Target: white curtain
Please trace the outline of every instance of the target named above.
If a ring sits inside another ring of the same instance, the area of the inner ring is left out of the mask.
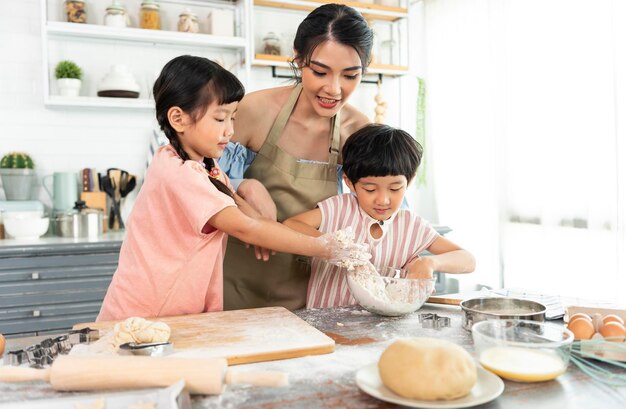
[[[618,165],[626,159],[624,136],[626,89],[624,74],[626,67],[626,6],[622,0],[598,0],[593,2],[578,0],[425,0],[420,7],[423,14],[423,69],[427,85],[427,125],[439,222],[450,225],[456,232],[451,238],[475,253],[478,261],[477,273],[463,278],[464,288],[476,284],[522,288],[556,294],[617,300],[623,297],[617,285],[626,288],[624,232],[626,170]]]

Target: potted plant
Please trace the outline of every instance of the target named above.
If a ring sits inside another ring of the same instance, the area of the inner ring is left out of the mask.
[[[7,200],[30,200],[32,188],[35,178],[34,164],[31,158],[28,154],[21,152],[10,152],[2,157],[0,161],[0,174],[6,197]]]
[[[55,69],[55,74],[57,81],[57,85],[61,96],[71,96],[75,97],[79,95],[81,84],[82,72],[79,66],[73,62],[68,60],[63,60],[58,63]]]

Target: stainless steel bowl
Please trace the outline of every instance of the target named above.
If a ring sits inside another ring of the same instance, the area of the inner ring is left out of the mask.
[[[544,305],[534,301],[513,298],[499,297],[486,297],[482,298],[476,298],[463,301],[460,305],[464,313],[463,318],[463,328],[470,331],[474,323],[491,319],[519,319],[542,322],[545,320],[546,307]]]

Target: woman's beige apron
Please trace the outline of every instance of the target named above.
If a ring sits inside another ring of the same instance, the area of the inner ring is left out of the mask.
[[[264,144],[251,165],[245,173],[245,177],[259,180],[268,190],[277,207],[278,220],[281,221],[296,214],[315,208],[318,202],[337,194],[337,166],[340,137],[340,123],[339,112],[331,121],[331,146],[328,164],[322,164],[301,162],[278,147],[278,141],[301,93],[302,86],[298,84],[279,113]],[[253,248],[246,248],[245,244],[230,236],[224,262],[224,309],[228,310],[269,306],[283,306],[291,310],[304,307],[306,303],[306,295],[310,271],[309,258],[282,253],[278,253],[265,262],[256,259]]]

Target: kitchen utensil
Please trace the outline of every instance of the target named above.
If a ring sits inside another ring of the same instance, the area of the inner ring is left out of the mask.
[[[173,350],[171,342],[149,343],[140,343],[130,342],[123,344],[119,347],[121,351],[127,352],[133,355],[148,356],[162,356],[170,354]]]
[[[84,201],[76,201],[73,210],[56,214],[54,220],[57,234],[62,237],[68,237],[79,238],[83,237],[90,238],[96,238],[102,235],[103,231],[103,211],[98,209],[87,208]]]
[[[109,215],[108,225],[109,229],[113,229],[115,223],[116,215],[116,202],[115,198],[116,194],[115,182],[107,175],[105,175],[100,177],[100,185],[106,194],[111,198],[112,204]]]
[[[168,324],[171,329],[170,341],[176,350],[169,357],[225,357],[231,365],[330,353],[336,348],[334,341],[283,307],[261,308],[218,312],[172,317],[160,317],[159,321]],[[103,333],[111,330],[116,322],[98,322],[75,325],[76,329],[87,327],[98,329]]]
[[[397,316],[411,313],[419,309],[431,294],[435,283],[435,279],[418,279],[392,278],[398,270],[393,268],[386,268],[379,271],[380,275],[370,275],[354,274],[350,272],[345,272],[350,290],[352,295],[362,307],[369,311],[380,315],[391,316]]]
[[[451,321],[449,317],[440,316],[434,313],[427,313],[425,314],[419,314],[418,319],[419,323],[421,324],[422,328],[426,328],[439,330],[445,327],[450,327],[450,321]]]
[[[54,211],[66,211],[72,209],[77,199],[78,201],[78,183],[77,174],[74,172],[55,172],[51,175],[45,176],[42,184],[52,199]],[[48,188],[47,181],[53,178],[53,189]]]
[[[566,371],[569,360],[573,338],[573,333],[560,325],[534,321],[513,319],[501,319],[499,320],[487,320],[479,322],[473,325],[471,330],[475,348],[479,361],[484,368],[506,379],[522,382],[540,382],[554,379]]]
[[[114,168],[110,168],[107,170],[107,174],[111,183],[114,192],[113,195],[113,201],[112,212],[110,215],[109,223],[109,227],[116,230],[120,229],[124,229],[124,224],[121,215],[121,192],[122,176],[122,172],[126,172],[120,169]]]
[[[463,328],[469,331],[475,323],[486,320],[495,319],[519,319],[543,322],[545,318],[546,307],[544,305],[534,301],[502,297],[482,297],[465,300],[460,303],[463,313]]]
[[[3,221],[5,232],[9,238],[22,239],[35,239],[40,237],[47,232],[49,225],[49,218],[40,216],[36,217],[12,217],[10,212],[5,212],[3,215]]]
[[[136,185],[136,177],[133,175],[128,175],[128,179],[126,184],[122,191],[121,192],[121,197],[124,198],[133,190],[135,189]]]
[[[190,393],[201,394],[221,394],[226,384],[243,383],[264,386],[285,386],[287,382],[287,374],[279,372],[253,372],[238,374],[227,370],[227,362],[224,358],[206,359],[193,359],[162,357],[123,356],[103,357],[71,356],[59,356],[49,368],[39,369],[16,367],[0,367],[0,382],[21,382],[37,380],[49,382],[55,390],[64,391],[108,390],[113,389],[132,389],[154,387],[166,387],[182,379],[185,380],[186,388]]]

